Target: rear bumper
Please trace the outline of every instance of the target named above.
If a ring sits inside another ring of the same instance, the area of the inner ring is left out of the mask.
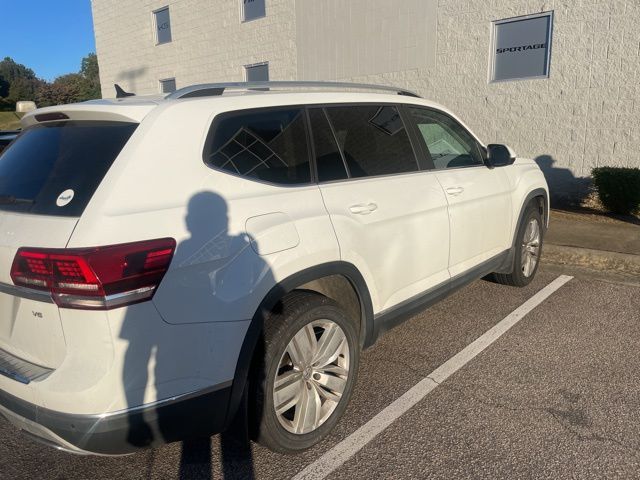
[[[199,436],[206,436],[221,432],[226,426],[231,390],[231,382],[226,382],[201,391],[181,395],[154,403],[100,415],[78,415],[53,411],[27,402],[0,390],[0,414],[15,426],[40,441],[57,448],[74,453],[85,454],[119,455],[132,453],[139,449]]]

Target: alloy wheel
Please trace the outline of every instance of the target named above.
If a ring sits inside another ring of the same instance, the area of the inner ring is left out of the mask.
[[[346,386],[349,373],[350,354],[348,341],[342,329],[333,321],[324,319],[313,321],[299,330],[289,342],[280,360],[274,381],[273,394],[275,412],[279,422],[287,431],[297,434],[306,434],[319,428],[332,414],[341,400]]]
[[[541,239],[541,231],[538,219],[532,218],[529,222],[524,233],[521,254],[521,266],[523,275],[528,278],[534,273],[539,258]]]

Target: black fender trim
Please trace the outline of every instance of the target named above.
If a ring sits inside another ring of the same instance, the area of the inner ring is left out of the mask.
[[[352,264],[341,261],[335,261],[302,270],[279,282],[269,291],[254,314],[242,345],[236,367],[226,419],[227,428],[233,420],[241,403],[251,367],[255,350],[260,347],[264,322],[268,315],[278,304],[280,300],[284,295],[309,282],[333,275],[340,275],[345,277],[356,291],[360,304],[361,315],[360,336],[361,347],[366,348],[374,344],[374,321],[372,301],[365,281],[358,269]]]
[[[526,209],[530,202],[537,197],[543,197],[545,202],[543,217],[543,236],[547,229],[550,212],[549,196],[546,190],[542,188],[537,188],[528,193],[524,199],[520,207],[520,210],[513,234],[512,241],[512,245],[509,251],[509,254],[500,268],[496,270],[496,273],[510,273],[513,269],[513,263],[515,258],[517,234]]]

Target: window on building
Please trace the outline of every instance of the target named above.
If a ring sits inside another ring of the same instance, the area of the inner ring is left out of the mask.
[[[398,111],[394,106],[382,106],[369,105],[365,106],[329,107],[326,110],[333,127],[339,146],[342,151],[351,177],[361,177],[393,174],[417,171],[418,167],[410,142],[408,135]]]
[[[154,16],[154,20],[156,31],[156,44],[161,44],[168,43],[172,41],[171,30],[169,7],[166,7],[159,10],[153,12]]]
[[[346,169],[346,164],[338,147],[337,142],[331,127],[322,108],[311,108],[309,112],[310,123],[312,134],[318,174],[318,179],[320,182],[337,180],[348,178],[348,173]]]
[[[265,0],[241,0],[242,17],[242,21],[247,22],[256,19],[264,17],[266,15],[265,4]]]
[[[224,114],[215,121],[206,143],[204,154],[205,163],[213,167],[246,177],[278,184],[301,184],[310,182],[310,165],[303,109],[266,109],[248,112],[237,112]]]
[[[526,79],[548,78],[549,74],[553,23],[553,11],[545,13],[513,18],[493,22],[491,41],[492,49],[490,72],[490,82]]]
[[[246,81],[250,82],[257,81],[269,81],[269,67],[268,63],[263,63],[259,64],[249,65],[245,66],[245,75]]]
[[[175,91],[176,91],[176,82],[175,78],[170,78],[168,79],[163,79],[159,81],[160,85],[160,89],[161,93],[171,93]]]
[[[483,161],[479,150],[477,141],[458,123],[448,116],[431,110],[418,108],[410,108],[411,117],[415,121],[421,137],[430,154],[436,169],[456,168],[483,165]]]

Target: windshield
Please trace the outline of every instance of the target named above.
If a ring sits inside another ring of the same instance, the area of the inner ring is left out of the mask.
[[[137,127],[134,123],[93,121],[66,121],[36,125],[26,130],[0,154],[0,210],[59,216],[80,216],[111,165]]]

